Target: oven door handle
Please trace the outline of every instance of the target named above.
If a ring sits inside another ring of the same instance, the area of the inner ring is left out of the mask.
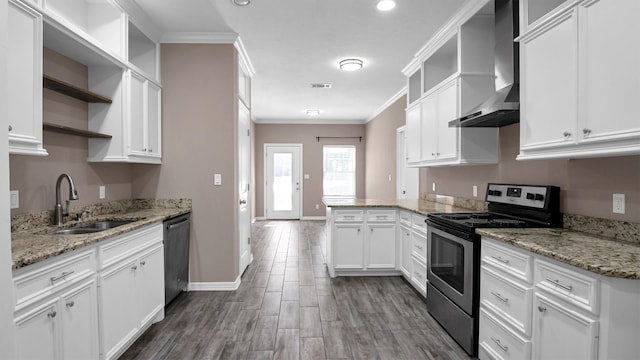
[[[477,236],[474,231],[471,233],[462,231],[455,229],[453,229],[432,221],[429,219],[425,220],[425,221],[428,227],[432,227],[439,230],[455,236],[462,239],[467,240],[472,240]]]

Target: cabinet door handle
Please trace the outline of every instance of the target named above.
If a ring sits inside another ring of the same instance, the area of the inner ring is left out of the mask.
[[[550,278],[545,278],[545,280],[550,282],[555,285],[564,289],[570,292],[571,290],[572,292],[572,286],[563,284],[558,280],[548,279]]]
[[[11,132],[12,131],[12,127],[10,124],[8,127],[8,131]]]
[[[505,264],[509,264],[510,261],[508,259],[504,259],[498,256],[492,256],[492,258],[500,262]]]
[[[505,303],[507,303],[509,299],[507,298],[502,297],[501,294],[493,292],[490,293],[495,296],[497,298]]]
[[[586,138],[589,134],[590,136],[591,130],[592,129],[585,128],[583,130],[583,134]]]
[[[496,338],[491,337],[491,339],[502,351],[507,352],[508,350],[508,346],[503,346],[500,341],[499,339],[494,339]]]
[[[148,149],[148,152],[151,152],[149,153],[153,152],[153,149],[149,148],[151,149]]]
[[[69,275],[73,274],[74,272],[74,270],[70,270],[72,271],[63,272],[61,275],[52,277],[51,276],[50,280],[52,283],[64,278]]]
[[[136,271],[138,267],[137,265],[133,265],[131,268],[132,270]]]
[[[48,317],[53,319],[54,318],[56,317],[57,313],[55,310],[53,310],[47,314]]]
[[[245,200],[240,200],[240,205],[243,205],[247,203],[247,201]]]
[[[538,306],[538,311],[542,313],[546,312],[547,308],[543,306]]]
[[[142,149],[143,152],[147,152],[147,149],[145,148]]]
[[[361,232],[361,228],[358,228],[357,231],[359,234]]]
[[[141,266],[145,266],[146,265],[146,261],[144,260],[143,260],[140,262]]]
[[[415,247],[420,250],[424,250],[425,249],[421,246],[417,245]]]
[[[370,228],[370,231],[373,232],[374,230],[374,228]]]
[[[71,300],[67,302],[66,301],[66,306],[69,308],[73,307],[75,304],[76,303],[72,300]]]
[[[563,133],[563,135],[565,138],[569,138],[571,137],[571,133],[566,131]]]

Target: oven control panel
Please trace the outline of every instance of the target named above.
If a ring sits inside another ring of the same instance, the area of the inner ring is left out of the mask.
[[[490,183],[488,186],[486,196],[486,201],[496,203],[500,203],[531,207],[542,209],[545,208],[546,201],[548,196],[549,187],[545,186],[518,185],[500,184],[496,184]]]

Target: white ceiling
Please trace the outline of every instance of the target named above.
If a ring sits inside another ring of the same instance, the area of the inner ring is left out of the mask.
[[[405,87],[406,81],[401,71],[413,58],[415,54],[446,21],[468,0],[397,0],[396,8],[384,14],[376,9],[377,0],[253,0],[249,6],[239,7],[232,4],[231,0],[134,0],[163,33],[238,33],[256,72],[252,81],[252,116],[258,122],[303,123],[362,123],[376,115],[386,103]],[[354,57],[364,60],[364,69],[354,72],[343,72],[338,67],[338,60]],[[310,83],[332,83],[332,89],[311,89]],[[314,117],[306,116],[305,109],[321,109],[321,115]]]

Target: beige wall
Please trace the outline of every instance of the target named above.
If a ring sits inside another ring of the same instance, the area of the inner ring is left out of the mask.
[[[264,143],[280,143],[303,144],[303,174],[309,174],[309,179],[303,180],[303,203],[302,216],[325,216],[325,208],[322,203],[323,151],[323,145],[356,145],[356,196],[361,199],[365,194],[365,148],[366,138],[361,142],[357,139],[322,140],[318,142],[316,136],[333,137],[341,136],[354,137],[365,136],[365,125],[290,125],[268,124],[255,124],[255,182],[256,188],[255,195],[256,217],[264,217]],[[314,207],[319,204],[319,210]]]
[[[161,166],[137,166],[133,172],[133,193],[134,197],[191,198],[193,206],[192,222],[190,280],[194,282],[232,282],[238,277],[238,254],[236,238],[237,229],[235,163],[236,133],[236,51],[232,45],[186,44],[162,44],[161,49],[161,71],[163,87],[162,99],[163,137],[163,162]],[[214,173],[222,174],[222,186],[213,186]]]
[[[519,161],[514,160],[519,151],[519,124],[500,128],[500,163],[496,165],[436,168],[425,168],[420,170],[420,192],[433,193],[431,186],[433,182],[437,183],[435,193],[472,198],[472,185],[479,185],[478,199],[484,199],[487,182],[500,182],[520,184],[544,184],[560,186],[562,193],[562,212],[625,221],[640,222],[640,156],[633,156],[587,159]],[[612,193],[622,193],[626,195],[626,215],[612,214]]]
[[[46,157],[10,155],[10,189],[20,191],[20,207],[11,211],[12,215],[37,212],[55,209],[55,186],[57,178],[63,172],[69,173],[74,180],[80,199],[71,203],[71,207],[87,205],[105,201],[127,199],[131,198],[131,164],[104,164],[87,162],[88,142],[86,138],[43,131],[43,146],[50,153]],[[43,121],[86,129],[88,118],[88,106],[85,102],[45,89],[43,93]],[[43,57],[43,69],[44,73],[83,88],[87,88],[87,67],[49,50],[45,49]],[[99,185],[106,185],[106,197],[103,201],[99,199]],[[68,186],[65,180],[62,189],[62,200],[68,199]]]
[[[365,195],[368,198],[387,199],[396,199],[396,141],[397,129],[405,124],[405,118],[406,96],[402,96],[376,117],[366,124],[366,168],[365,177],[366,188]]]

